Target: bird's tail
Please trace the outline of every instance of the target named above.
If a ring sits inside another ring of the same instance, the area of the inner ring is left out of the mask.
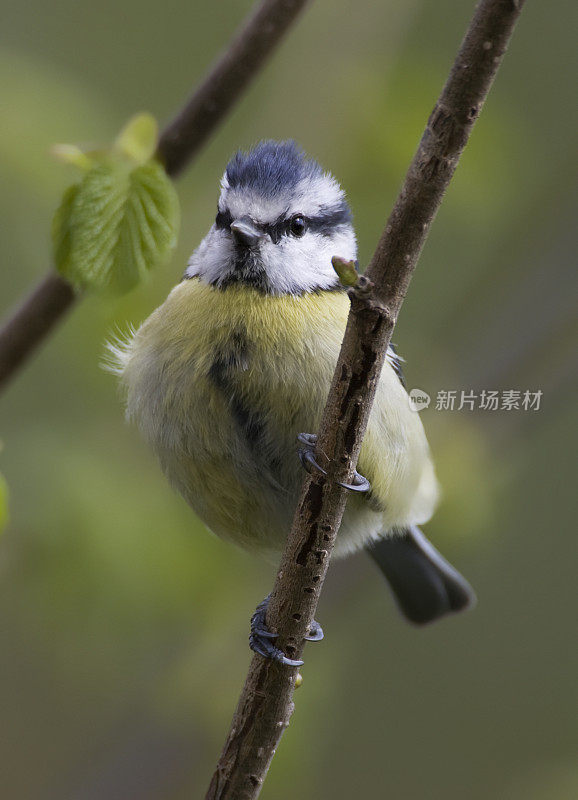
[[[475,594],[469,584],[458,571],[449,564],[427,539],[418,527],[411,526],[401,532],[374,542],[367,546],[368,551],[390,584],[402,613],[412,622],[419,625],[431,622],[447,614],[463,610],[474,605],[476,600]]]

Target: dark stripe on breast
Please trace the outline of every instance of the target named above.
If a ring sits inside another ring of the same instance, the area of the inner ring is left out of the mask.
[[[258,414],[252,413],[242,400],[234,384],[234,375],[236,371],[246,369],[248,365],[248,353],[240,336],[236,334],[232,337],[230,349],[224,351],[217,356],[210,367],[208,375],[211,381],[224,397],[229,404],[235,422],[243,434],[251,451],[256,448],[264,430],[264,425]]]
[[[236,332],[232,337],[227,348],[217,355],[208,371],[208,377],[228,403],[233,418],[257,467],[261,464],[261,476],[277,489],[281,489],[281,464],[278,458],[265,458],[267,436],[266,423],[262,414],[250,409],[236,385],[236,373],[248,369],[250,357],[250,350],[244,333]]]

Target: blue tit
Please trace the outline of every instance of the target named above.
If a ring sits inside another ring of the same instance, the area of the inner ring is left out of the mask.
[[[213,533],[248,549],[275,556],[280,553],[291,524],[304,475],[295,449],[298,434],[317,431],[346,325],[350,302],[331,264],[332,255],[356,259],[356,241],[350,209],[339,183],[291,142],[262,141],[249,152],[238,152],[225,168],[215,222],[192,256],[183,278],[164,302],[124,344],[112,347],[126,395],[128,418],[135,421],[156,454],[168,479]],[[405,616],[417,625],[472,605],[474,594],[465,579],[437,552],[417,526],[430,520],[438,497],[438,487],[420,415],[411,409],[396,353],[389,349],[357,466],[372,486],[369,494],[351,493],[333,553],[340,557],[364,547],[384,573]]]

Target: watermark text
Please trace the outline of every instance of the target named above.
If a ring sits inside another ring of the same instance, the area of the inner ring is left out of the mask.
[[[491,390],[450,390],[442,389],[437,392],[433,408],[437,411],[535,411],[539,411],[543,394],[543,390],[517,389]],[[410,408],[415,411],[422,411],[430,406],[433,397],[423,390],[415,388],[409,392],[409,400]]]

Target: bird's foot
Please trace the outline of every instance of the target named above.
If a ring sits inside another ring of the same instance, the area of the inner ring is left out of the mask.
[[[270,598],[270,594],[258,605],[251,619],[249,641],[250,647],[254,652],[288,666],[301,666],[304,662],[300,660],[289,659],[272,641],[278,636],[268,629],[266,623],[266,614]],[[324,636],[322,627],[314,620],[305,639],[309,641],[320,641]]]
[[[321,641],[324,637],[323,629],[317,621],[313,620],[313,621],[310,627],[308,635],[304,637],[308,641]]]
[[[327,475],[326,470],[321,467],[316,460],[314,452],[317,440],[317,434],[301,433],[297,435],[297,441],[303,446],[298,449],[299,458],[304,468],[310,473],[316,471],[321,474]],[[355,471],[351,484],[346,483],[336,482],[342,487],[350,491],[361,493],[365,493],[369,492],[371,488],[371,484],[366,478]]]

